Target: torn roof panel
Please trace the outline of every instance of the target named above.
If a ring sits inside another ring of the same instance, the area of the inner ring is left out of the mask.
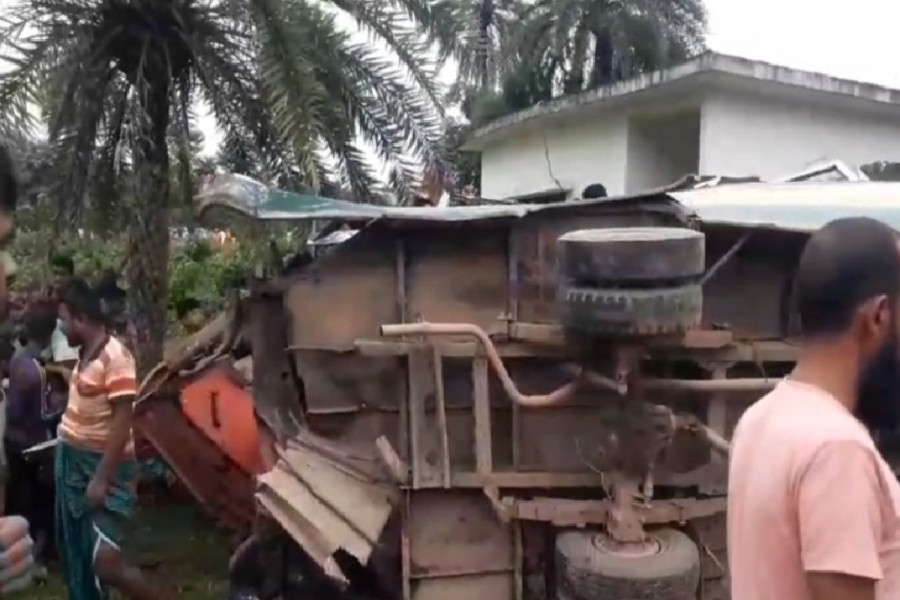
[[[770,227],[798,231],[811,231],[836,218],[863,215],[883,220],[900,231],[900,182],[800,182],[778,183],[733,183],[698,180],[692,187],[683,181],[664,189],[652,190],[635,196],[545,204],[520,204],[435,207],[394,207],[367,205],[273,189],[245,177],[225,174],[216,178],[197,198],[201,218],[222,210],[254,219],[270,221],[340,220],[360,222],[371,221],[453,223],[529,217],[567,212],[579,213],[614,210],[636,210],[652,206],[709,224],[725,224],[752,227]]]
[[[214,177],[195,198],[198,216],[203,220],[224,212],[262,221],[294,221],[339,220],[359,222],[381,219],[400,222],[404,221],[459,222],[522,217],[538,211],[577,211],[618,208],[654,201],[672,205],[676,204],[663,195],[666,190],[684,188],[686,179],[664,189],[650,191],[633,196],[543,204],[527,204],[513,203],[439,207],[381,206],[350,202],[312,195],[295,193],[268,187],[250,178],[238,175],[227,174]]]

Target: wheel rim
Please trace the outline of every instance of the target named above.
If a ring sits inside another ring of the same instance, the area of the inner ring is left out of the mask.
[[[655,537],[649,536],[642,542],[617,542],[604,533],[598,533],[592,536],[592,544],[597,550],[632,558],[644,558],[658,554],[661,550],[661,544]]]

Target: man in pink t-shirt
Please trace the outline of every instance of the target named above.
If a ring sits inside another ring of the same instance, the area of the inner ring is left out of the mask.
[[[802,254],[794,282],[794,305],[805,347],[791,375],[744,413],[736,428],[732,442],[728,497],[728,545],[732,600],[900,600],[900,484],[875,447],[870,431],[895,430],[900,423],[900,251],[897,232],[881,222],[864,218],[834,220],[811,237]]]

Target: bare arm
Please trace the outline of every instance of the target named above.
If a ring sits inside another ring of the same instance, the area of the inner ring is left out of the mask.
[[[113,403],[113,413],[110,431],[97,472],[106,482],[114,481],[119,467],[122,461],[125,449],[131,437],[131,430],[133,410],[134,396],[124,396],[115,399]]]
[[[797,484],[797,505],[800,530],[801,556],[812,600],[874,600],[876,583],[883,577],[880,554],[883,532],[883,516],[890,501],[875,451],[855,441],[837,441],[824,445],[805,468]]]

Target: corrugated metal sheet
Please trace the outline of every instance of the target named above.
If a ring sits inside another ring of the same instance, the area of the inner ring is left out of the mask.
[[[765,184],[759,183],[723,186],[704,189],[670,192],[670,196],[681,203],[702,222],[712,224],[727,224],[748,227],[768,227],[799,231],[814,231],[834,219],[852,216],[866,216],[881,220],[900,231],[900,182],[830,182]]]
[[[291,220],[340,219],[363,221],[367,220],[461,222],[508,218],[521,218],[535,213],[604,210],[656,203],[706,223],[758,227],[769,227],[800,231],[811,231],[836,218],[863,215],[883,220],[900,230],[900,182],[855,182],[727,183],[692,188],[682,183],[667,189],[654,190],[641,195],[545,205],[529,204],[434,207],[386,207],[360,204],[269,189],[262,184],[240,176],[219,176],[197,199],[201,216],[227,209],[253,219],[277,221]]]

